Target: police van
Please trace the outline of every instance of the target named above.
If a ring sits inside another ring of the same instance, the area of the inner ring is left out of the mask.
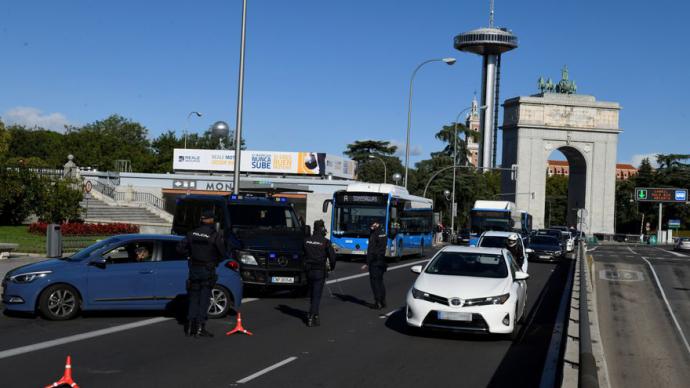
[[[273,286],[305,287],[307,282],[304,263],[303,242],[305,234],[309,233],[309,228],[301,224],[291,204],[283,197],[240,195],[186,195],[177,199],[172,230],[173,234],[184,235],[189,231],[199,226],[201,213],[208,210],[214,211],[217,229],[223,234],[229,254],[240,263],[240,273],[245,284],[268,287]]]

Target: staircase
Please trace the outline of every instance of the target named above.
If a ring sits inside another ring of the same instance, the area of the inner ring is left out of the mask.
[[[143,207],[117,205],[111,205],[101,200],[93,198],[83,200],[80,204],[82,209],[83,217],[86,222],[101,223],[126,223],[140,225],[154,225],[167,226],[171,223]]]

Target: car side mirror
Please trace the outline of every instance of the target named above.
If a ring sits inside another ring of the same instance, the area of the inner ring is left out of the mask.
[[[411,272],[418,274],[421,274],[423,267],[422,265],[415,265],[410,268]]]
[[[103,257],[99,257],[94,259],[89,262],[89,265],[94,266],[99,268],[104,269],[106,268],[107,260],[107,258]]]
[[[528,255],[529,254],[536,252],[534,250],[530,248],[526,248],[525,251]]]
[[[517,271],[515,274],[515,281],[525,280],[529,278],[529,274],[526,273],[521,271]]]

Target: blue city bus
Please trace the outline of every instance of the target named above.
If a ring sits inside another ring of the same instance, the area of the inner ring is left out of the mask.
[[[370,225],[375,221],[382,225],[388,237],[386,256],[394,259],[413,254],[421,254],[433,244],[433,202],[429,199],[410,195],[405,188],[393,185],[360,183],[349,185],[347,189],[335,192],[333,198],[324,202],[324,212],[326,212],[329,204],[333,204],[331,222],[330,235],[336,254],[342,256],[347,255],[364,257],[367,252]]]
[[[482,233],[486,231],[521,231],[523,222],[521,212],[519,212],[513,202],[505,201],[494,201],[478,200],[470,211],[470,246],[476,246]],[[528,219],[531,225],[531,215]]]

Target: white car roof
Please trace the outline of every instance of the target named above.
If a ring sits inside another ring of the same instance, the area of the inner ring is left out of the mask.
[[[506,237],[506,238],[512,235],[518,235],[518,233],[517,232],[497,231],[485,231],[481,236],[481,237],[485,236],[500,237]]]
[[[439,251],[444,252],[465,252],[470,253],[491,254],[502,254],[503,249],[499,248],[474,247],[473,247],[452,245],[444,247]]]

